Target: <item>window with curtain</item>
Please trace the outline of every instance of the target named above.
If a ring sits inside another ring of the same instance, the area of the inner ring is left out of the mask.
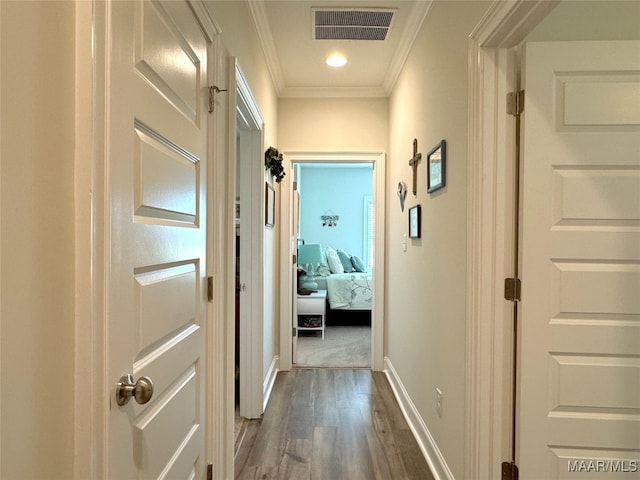
[[[373,253],[374,231],[375,226],[374,223],[374,210],[371,196],[364,196],[364,235],[363,244],[364,262],[367,268],[367,271],[371,272],[373,265]]]

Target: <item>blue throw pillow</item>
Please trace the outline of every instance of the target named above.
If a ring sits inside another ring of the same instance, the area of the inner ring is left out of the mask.
[[[353,271],[353,265],[351,261],[351,256],[344,251],[340,249],[337,250],[337,251],[339,259],[342,264],[344,268],[344,273],[349,273]]]
[[[356,272],[366,272],[366,268],[363,261],[360,257],[354,255],[351,258],[352,265]]]

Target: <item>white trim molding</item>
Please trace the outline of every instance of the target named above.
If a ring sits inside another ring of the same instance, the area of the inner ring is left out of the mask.
[[[240,265],[240,281],[246,286],[240,290],[241,305],[239,328],[240,384],[240,415],[247,418],[258,418],[264,411],[263,405],[264,399],[263,385],[264,379],[263,341],[264,335],[263,321],[264,313],[264,225],[263,217],[264,207],[263,199],[264,179],[263,167],[264,119],[236,57],[229,57],[229,85],[233,87],[229,97],[229,181],[226,203],[233,206],[237,195],[241,197],[242,211],[240,222],[240,254],[243,259]],[[235,331],[235,303],[227,315],[228,328],[231,333]],[[227,285],[229,296],[235,295],[235,279]],[[236,171],[240,176],[240,190],[236,192]],[[235,265],[235,254],[226,260],[231,265]],[[233,223],[229,235],[235,236]],[[227,347],[233,351],[236,347],[232,344]],[[234,388],[229,383],[226,388]]]
[[[275,382],[277,375],[279,371],[279,356],[275,355],[273,358],[270,366],[267,372],[263,385],[263,411],[266,410]]]
[[[429,430],[406,390],[390,359],[386,356],[384,359],[384,370],[395,397],[406,420],[430,469],[435,480],[455,480],[453,475]]]
[[[104,272],[107,252],[105,234],[106,205],[105,178],[105,127],[107,120],[104,100],[107,96],[107,27],[108,7],[107,3],[94,1],[78,3],[76,13],[76,117],[75,186],[75,303],[75,403],[74,478],[104,478],[106,474],[106,462],[107,448],[106,427],[109,405],[105,356],[106,325]]]
[[[554,0],[516,1],[495,0],[469,38],[468,81],[468,148],[469,168],[468,172],[467,239],[467,296],[466,371],[464,479],[501,479],[501,462],[511,460],[512,348],[513,333],[510,304],[503,299],[503,281],[512,273],[514,244],[513,221],[514,176],[513,171],[515,125],[513,119],[506,114],[505,101],[507,92],[516,87],[516,68],[513,50],[559,2]]]
[[[284,88],[284,82],[282,70],[276,49],[272,33],[269,27],[269,20],[265,9],[264,2],[260,0],[248,0],[248,4],[251,16],[258,35],[263,52],[267,61],[267,66],[277,94],[280,95]]]

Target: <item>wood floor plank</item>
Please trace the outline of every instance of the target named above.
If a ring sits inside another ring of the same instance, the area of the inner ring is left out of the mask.
[[[314,421],[316,426],[338,427],[339,421],[337,414],[336,391],[335,386],[334,369],[316,369],[316,380],[314,393],[315,397],[314,410]]]
[[[399,452],[403,459],[403,463],[407,474],[405,478],[413,480],[433,480],[433,476],[423,456],[418,448],[414,437],[410,430],[405,429],[394,431],[394,435]]]
[[[311,475],[312,439],[289,439],[287,443],[283,457],[278,469],[278,474],[280,478],[293,479],[309,479]]]
[[[340,411],[341,426],[338,431],[338,443],[345,461],[342,464],[343,478],[351,480],[367,480],[375,478],[371,454],[367,445],[367,438],[359,408],[346,408]]]
[[[376,479],[385,479],[400,478],[405,474],[403,464],[401,460],[395,452],[395,448],[391,453],[387,452],[389,445],[384,443],[371,427],[366,427],[365,430],[367,438],[367,444],[368,448],[371,453],[372,465],[373,472]],[[392,472],[400,473],[395,475]]]
[[[433,480],[428,466],[405,420],[384,374],[363,369],[300,368],[278,374],[268,407],[262,419],[250,421],[235,459],[236,479],[333,480],[412,479]]]
[[[338,427],[327,427],[321,426],[315,428],[313,436],[313,449],[311,467],[311,477],[315,480],[342,480],[342,472],[340,467],[343,462],[343,458],[337,440]]]
[[[392,390],[384,373],[380,372],[372,372],[372,379],[375,385],[375,390],[379,395],[385,406],[384,410],[388,413],[390,428],[395,429],[410,429],[397,403]]]
[[[366,417],[368,425],[366,429],[368,446],[375,464],[375,469],[381,476],[376,478],[406,478],[407,474],[404,464],[403,458],[399,450],[394,433],[390,427],[388,420],[388,415],[386,411],[380,407],[381,403],[379,400],[371,405],[371,407],[362,411],[363,417]]]

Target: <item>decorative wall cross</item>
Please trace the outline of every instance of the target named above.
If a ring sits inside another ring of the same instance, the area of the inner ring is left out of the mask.
[[[413,157],[409,160],[409,164],[412,168],[413,172],[413,194],[417,196],[417,170],[418,164],[421,159],[422,155],[417,151],[418,147],[417,143],[417,139],[413,139]]]

